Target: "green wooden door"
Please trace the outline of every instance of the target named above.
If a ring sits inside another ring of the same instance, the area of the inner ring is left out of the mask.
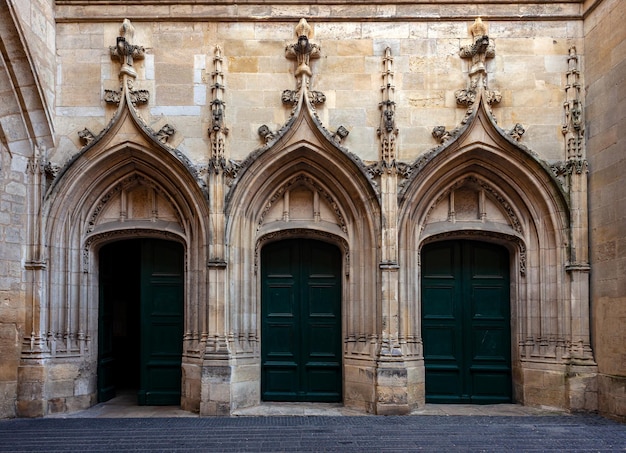
[[[268,401],[315,401],[324,402],[341,401],[342,396],[341,285],[341,254],[335,246],[316,240],[293,239],[269,244],[262,251],[262,399]]]
[[[497,245],[472,241],[447,241],[425,245],[422,252],[422,333],[426,373],[426,401],[436,403],[465,403],[484,404],[512,402],[511,367],[509,272],[509,258],[507,250]]]
[[[140,389],[138,393],[139,405],[180,405],[181,389],[181,374],[183,323],[184,278],[183,249],[181,243],[159,240],[144,240],[142,246],[141,295],[141,344],[140,367]]]
[[[180,405],[183,321],[184,280],[183,247],[175,242],[150,239],[120,241],[103,247],[100,252],[99,353],[98,364],[98,396],[100,401],[105,401],[115,396],[116,390],[138,390],[138,405]]]

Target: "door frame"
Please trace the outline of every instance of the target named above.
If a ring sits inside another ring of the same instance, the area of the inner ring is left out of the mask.
[[[178,243],[182,248],[182,286],[183,290],[182,303],[182,320],[181,324],[183,335],[188,321],[188,266],[188,248],[185,240],[176,234],[165,231],[142,229],[135,230],[114,230],[90,236],[86,244],[85,251],[90,249],[94,257],[93,261],[94,270],[92,282],[93,294],[96,300],[95,332],[95,360],[96,370],[95,374],[96,380],[96,397],[99,393],[99,385],[100,376],[98,370],[100,351],[99,343],[101,336],[100,328],[101,302],[102,289],[101,284],[100,253],[102,248],[111,244],[129,240],[158,240]],[[183,371],[185,351],[186,346],[183,337],[180,338],[181,346],[181,400],[178,404],[182,404],[182,390],[185,386],[185,375]],[[139,307],[141,324],[143,315],[143,308]],[[139,341],[142,342],[141,335]]]
[[[335,246],[339,252],[341,261],[340,279],[341,287],[340,314],[341,318],[340,322],[341,362],[340,366],[341,372],[341,403],[345,398],[345,389],[346,385],[345,376],[346,359],[345,354],[346,308],[349,291],[348,282],[350,255],[348,242],[342,237],[329,232],[300,228],[293,228],[268,233],[260,237],[256,242],[254,261],[254,269],[257,285],[257,303],[256,316],[259,335],[259,370],[258,379],[259,402],[263,401],[261,389],[262,373],[262,354],[263,336],[262,325],[263,317],[262,302],[263,284],[262,280],[261,259],[263,248],[272,243],[294,239],[315,240]]]
[[[417,307],[416,314],[420,340],[423,336],[422,319],[422,266],[423,262],[422,253],[424,246],[439,242],[452,241],[461,241],[480,242],[499,246],[508,251],[509,267],[509,311],[511,391],[511,399],[512,403],[523,400],[523,396],[520,392],[520,388],[523,384],[520,379],[519,374],[521,367],[521,359],[518,346],[520,328],[518,324],[521,319],[525,319],[524,307],[520,307],[519,301],[523,299],[523,289],[520,285],[526,273],[526,248],[524,240],[520,237],[498,232],[486,230],[457,230],[435,234],[422,238],[419,244],[416,263],[418,268],[417,277]],[[423,349],[422,350],[422,360],[424,360]]]

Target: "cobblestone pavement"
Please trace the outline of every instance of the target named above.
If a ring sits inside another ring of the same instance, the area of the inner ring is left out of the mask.
[[[435,415],[431,416],[304,416],[148,418],[56,418],[0,420],[0,452],[118,452],[122,451],[151,452],[403,452],[421,451],[444,452],[456,451],[471,452],[502,452],[511,451],[534,452],[589,452],[626,451],[626,425],[593,415],[509,416],[477,416]]]

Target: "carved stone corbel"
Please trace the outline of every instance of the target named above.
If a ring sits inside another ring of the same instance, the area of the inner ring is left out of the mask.
[[[259,136],[263,139],[265,143],[269,143],[271,140],[275,138],[275,132],[272,132],[267,125],[263,124],[265,125],[260,126],[258,130],[258,132]]]
[[[516,123],[513,128],[509,131],[508,130],[508,135],[516,141],[520,141],[522,136],[525,132],[525,128],[519,123]]]
[[[165,124],[156,134],[156,137],[160,142],[166,144],[169,139],[173,134],[174,136],[175,131],[174,127],[169,124]]]

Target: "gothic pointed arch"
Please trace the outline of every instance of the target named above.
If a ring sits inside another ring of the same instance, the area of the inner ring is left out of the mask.
[[[303,100],[285,127],[268,144],[251,155],[242,166],[226,199],[226,242],[230,252],[229,279],[238,283],[230,286],[229,298],[232,302],[227,317],[226,325],[239,347],[234,349],[254,354],[258,361],[260,331],[256,323],[260,309],[260,291],[257,272],[259,257],[264,245],[271,241],[287,238],[315,238],[337,245],[343,254],[343,309],[344,315],[343,338],[345,357],[358,356],[373,367],[378,348],[380,310],[376,287],[380,226],[380,207],[379,196],[359,159],[347,152],[329,132],[322,127],[308,101]],[[347,379],[345,385],[352,385]]]
[[[256,155],[238,176],[227,197],[226,210],[226,238],[231,254],[245,254],[251,251],[235,244],[254,244],[253,250],[270,237],[313,235],[339,245],[346,255],[346,274],[358,282],[350,286],[351,297],[362,303],[367,294],[375,294],[374,288],[365,288],[375,283],[375,275],[363,276],[363,260],[368,263],[365,267],[375,269],[379,227],[380,210],[378,194],[360,167],[317,127],[309,113],[302,109],[279,140]],[[231,269],[234,279],[249,280],[254,274],[255,258],[251,256]],[[233,301],[256,298],[254,284],[241,284],[231,289],[236,292],[246,292],[246,294],[230,294]],[[231,327],[235,330],[252,328],[241,324]],[[359,326],[355,331],[365,331],[371,327]]]
[[[547,165],[496,125],[486,101],[481,97],[473,106],[464,125],[438,147],[427,153],[413,164],[411,175],[399,194],[399,232],[400,249],[404,251],[400,280],[406,283],[400,287],[406,330],[421,335],[419,326],[410,324],[420,319],[420,250],[425,243],[445,239],[475,239],[502,244],[508,248],[511,258],[511,301],[514,353],[512,366],[522,368],[532,361],[545,361],[562,365],[581,358],[591,359],[589,340],[575,335],[577,319],[571,315],[570,280],[568,273],[570,238],[570,210],[568,198]],[[522,385],[518,380],[513,386],[518,392]],[[517,393],[516,398],[523,400],[523,395]]]
[[[200,356],[202,339],[206,339],[208,329],[207,296],[207,243],[211,235],[206,191],[185,163],[171,150],[157,145],[145,135],[128,111],[122,111],[108,133],[74,158],[57,177],[44,199],[42,227],[47,275],[43,280],[39,304],[33,311],[33,331],[28,345],[24,349],[24,354],[55,360],[70,357],[82,366],[94,369],[98,352],[98,255],[101,245],[121,239],[150,237],[171,240],[183,244],[185,252],[185,282],[183,364]],[[190,402],[187,407],[197,407],[197,403]]]

